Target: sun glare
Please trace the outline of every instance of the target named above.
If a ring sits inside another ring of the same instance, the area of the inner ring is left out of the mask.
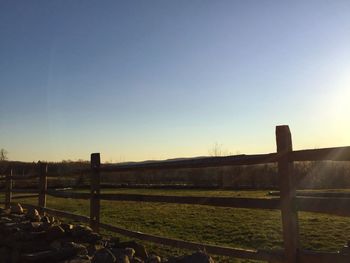
[[[333,121],[338,123],[339,124],[349,119],[350,107],[349,101],[350,101],[350,75],[346,75],[341,78],[340,78],[333,84],[334,86],[334,90],[332,93],[331,97],[329,98],[330,102],[329,114]],[[327,110],[326,106],[324,110]]]

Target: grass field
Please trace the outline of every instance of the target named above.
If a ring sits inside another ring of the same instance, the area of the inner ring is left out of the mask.
[[[133,230],[192,241],[229,246],[234,247],[259,249],[282,248],[280,211],[224,208],[196,205],[153,203],[102,201],[101,214],[101,221]],[[300,233],[301,245],[303,249],[309,249],[325,251],[338,251],[350,238],[350,218],[303,212],[299,213]],[[227,196],[256,197],[267,198],[267,191],[226,191],[204,190],[171,190],[149,189],[105,189],[103,193],[128,193],[193,196]],[[83,215],[88,215],[89,207],[89,201],[48,197],[48,207],[67,211]],[[162,255],[173,253],[182,255],[185,251],[147,244],[150,249]],[[252,262],[248,261],[229,260],[225,258],[215,258],[220,262]],[[19,202],[36,204],[37,199],[27,199]]]

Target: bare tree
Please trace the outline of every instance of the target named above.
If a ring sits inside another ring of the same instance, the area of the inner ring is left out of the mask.
[[[215,142],[213,146],[209,150],[209,155],[215,157],[226,156],[232,154],[232,153],[225,149],[223,149],[223,145],[218,143],[219,142]]]
[[[217,142],[215,142],[211,149],[209,151],[209,155],[211,156],[218,157],[216,156],[221,156],[223,155],[222,150],[223,152],[222,148],[222,144],[220,144]]]
[[[8,151],[2,148],[0,150],[0,161],[3,161],[8,160],[8,156],[6,155],[8,155]]]

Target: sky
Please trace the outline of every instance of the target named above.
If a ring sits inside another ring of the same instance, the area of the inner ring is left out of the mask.
[[[292,133],[294,149],[318,148],[350,145],[350,1],[263,1],[259,0],[181,1],[92,1],[88,0],[26,1],[0,0],[0,148],[7,149],[9,160],[34,161],[42,160],[51,161],[88,159],[91,153],[100,151],[103,162],[135,161],[209,155],[216,143],[227,154],[246,154],[275,152],[275,125],[289,125]]]

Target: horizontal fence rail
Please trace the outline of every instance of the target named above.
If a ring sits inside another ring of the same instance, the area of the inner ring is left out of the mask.
[[[18,195],[12,196],[12,200],[17,199],[22,199],[26,198],[24,199],[31,198],[37,198],[40,196],[37,194],[30,194],[26,195]]]
[[[153,195],[125,194],[100,194],[96,196],[101,200],[125,201],[146,202],[158,202],[180,204],[191,204],[213,206],[226,207],[243,208],[266,209],[279,209],[279,198],[247,198],[225,197],[208,197],[186,196],[175,196]],[[83,199],[89,199],[91,194],[85,193],[77,193],[71,192],[55,191],[49,190],[47,194],[56,197],[66,198]]]
[[[12,192],[15,193],[37,193],[37,190],[31,189],[12,189]]]
[[[96,196],[101,200],[120,201],[151,202],[181,204],[189,204],[222,207],[257,209],[280,209],[280,198],[252,198],[230,197],[209,197],[187,196],[175,196],[153,195],[125,194],[100,194]],[[350,216],[350,198],[336,198],[314,197],[296,197],[297,210],[305,212],[313,212],[345,216]],[[47,194],[54,197],[62,198],[85,199],[90,199],[90,194],[49,190]]]
[[[335,252],[334,253],[330,252],[325,252],[317,251],[319,252],[305,250],[301,250],[298,256],[297,262],[304,263],[349,263],[349,255],[346,255]]]
[[[146,234],[144,233],[133,231],[118,227],[102,223],[100,223],[100,227],[107,230],[126,236],[146,241],[160,244],[174,247],[184,249],[196,250],[200,249],[204,250],[209,253],[219,255],[240,258],[260,260],[271,261],[281,261],[283,257],[282,252],[278,251],[264,251],[232,248],[220,246],[199,243],[169,238]]]
[[[211,157],[189,158],[178,159],[161,161],[151,161],[135,163],[124,164],[110,165],[105,165],[101,166],[100,171],[103,172],[122,172],[129,171],[161,169],[175,169],[198,168],[215,167],[224,166],[247,165],[254,165],[261,164],[272,163],[277,161],[277,153],[272,153],[270,154],[248,155],[238,155],[222,157]]]
[[[12,180],[29,180],[38,178],[41,176],[38,174],[32,174],[34,175],[22,176],[14,176],[13,175]]]
[[[296,199],[297,209],[300,211],[310,212],[314,212],[330,214],[341,216],[350,216],[350,198],[332,198],[310,197],[297,197]]]
[[[289,160],[292,161],[350,161],[350,147],[336,147],[332,148],[314,149],[308,150],[304,150],[294,151],[289,154]]]
[[[160,161],[150,161],[133,163],[110,165],[104,165],[100,167],[100,172],[121,172],[143,170],[174,169],[199,168],[227,166],[253,165],[275,163],[279,160],[281,154],[275,153],[270,153],[268,154],[246,155],[236,155],[221,157],[210,157],[188,158]],[[287,154],[289,161],[350,161],[350,147],[336,147],[334,148],[329,148],[293,151]]]
[[[47,164],[38,162],[36,172],[26,176],[13,175],[11,168],[7,169],[7,176],[0,176],[0,180],[6,183],[4,206],[9,209],[13,199],[38,197],[38,206],[23,204],[24,208],[35,208],[42,212],[90,224],[96,232],[100,228],[126,236],[164,245],[187,249],[205,249],[208,253],[247,259],[292,263],[298,262],[319,263],[328,262],[350,262],[350,254],[308,251],[300,249],[299,242],[298,211],[323,213],[344,216],[350,216],[350,199],[340,195],[324,197],[318,196],[304,196],[296,192],[296,185],[293,170],[293,161],[350,161],[350,147],[341,147],[292,151],[291,135],[288,126],[276,126],[276,133],[277,153],[250,155],[240,155],[221,157],[206,157],[173,159],[162,161],[151,161],[131,163],[100,165],[100,156],[98,152],[91,155],[91,169],[77,169],[70,174],[90,172],[90,193],[71,192],[47,189],[47,178],[49,174]],[[276,209],[281,211],[282,220],[283,250],[265,251],[250,249],[238,249],[208,244],[204,244],[148,234],[130,230],[100,222],[100,200],[118,201],[149,202],[200,205],[223,207],[257,209]],[[278,196],[270,198],[213,197],[148,195],[136,194],[115,194],[101,193],[100,172],[118,172],[169,169],[181,169],[230,166],[269,164],[267,163],[277,163],[280,187]],[[90,200],[90,216],[88,217],[46,207],[46,195],[61,198],[83,199]],[[29,180],[38,179],[38,189],[12,189],[12,180]],[[12,193],[23,193],[24,195],[12,196]]]

